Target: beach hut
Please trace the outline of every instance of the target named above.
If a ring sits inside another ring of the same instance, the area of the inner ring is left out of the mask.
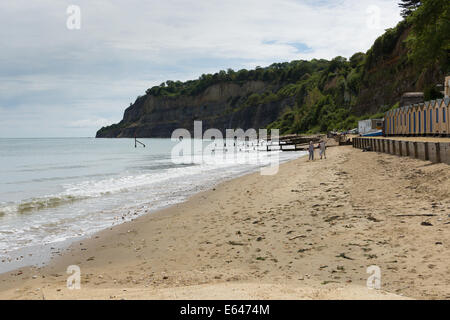
[[[426,101],[425,104],[425,113],[427,116],[427,129],[426,134],[429,136],[434,134],[434,125],[433,121],[434,117],[433,108],[430,103],[430,101]]]
[[[424,112],[424,120],[423,118],[424,126],[424,133],[425,135],[429,135],[430,133],[430,119],[429,108],[429,104],[425,103],[423,108]]]
[[[395,133],[395,110],[391,110],[391,114],[389,118],[390,118],[390,124],[391,128],[390,133],[392,137]]]
[[[445,99],[439,99],[437,100],[436,101],[436,109],[438,113],[439,121],[438,120],[439,126],[439,134],[442,135],[447,135],[449,131],[448,130],[448,102],[447,105]]]
[[[389,125],[389,132],[388,130],[389,135],[393,135],[393,130],[394,126],[393,121],[393,110],[389,111],[388,117]]]
[[[408,108],[406,106],[402,108],[402,129],[401,134],[404,135],[408,134],[407,129],[407,110]]]
[[[403,111],[405,108],[406,107],[401,107],[400,109],[399,107],[398,116],[399,121],[398,126],[398,133],[399,135],[403,135],[403,113],[404,115]]]
[[[392,111],[390,110],[385,113],[385,135],[387,136],[391,135],[392,129],[392,119],[391,115]]]
[[[447,131],[445,126],[446,124],[445,118],[444,120],[443,117],[445,115],[445,111],[443,111],[442,104],[443,100],[442,99],[432,100],[433,105],[434,105],[433,109],[435,110],[435,117],[436,131],[438,135],[442,135],[443,134]]]
[[[421,122],[420,122],[422,114],[419,104],[417,104],[415,105],[416,115],[416,135],[420,135],[422,130]]]
[[[398,109],[394,109],[393,111],[392,109],[392,135],[396,136],[397,131],[396,131],[398,126],[397,123],[397,117]]]
[[[439,127],[437,124],[436,120],[437,120],[436,116],[436,112],[435,107],[434,100],[427,102],[428,110],[429,126],[428,124],[429,135],[433,135],[432,136],[439,134]]]
[[[430,131],[432,135],[436,135],[440,134],[439,117],[439,111],[437,106],[436,108],[436,100],[432,100],[427,103],[429,103],[428,108],[430,110],[431,114],[432,123],[430,126]]]
[[[418,134],[423,136],[426,132],[426,112],[424,103],[419,103],[418,109],[418,113],[419,123],[418,121],[419,127]]]
[[[450,99],[449,97],[445,97],[443,100],[443,107],[445,111],[444,110],[446,117],[446,135],[449,136],[450,136]],[[449,79],[450,81],[450,78]]]
[[[407,106],[405,108],[405,113],[404,117],[405,121],[405,131],[404,129],[405,135],[409,135],[410,134],[409,129],[409,120],[410,108],[411,107]]]
[[[427,121],[427,113],[428,111],[425,103],[420,103],[419,106],[421,113],[421,126],[422,132],[421,130],[421,135],[426,135],[428,132],[429,123]]]
[[[399,125],[400,127],[399,120],[399,115],[400,109],[398,108],[397,107],[394,111],[394,135],[398,135],[399,133]]]
[[[414,104],[411,106],[412,124],[411,122],[412,128],[412,135],[417,135],[418,131],[418,109],[416,104]]]
[[[430,129],[431,135],[438,135],[439,133],[439,127],[437,124],[437,116],[434,102],[430,101],[429,104],[429,108],[431,116],[432,124],[430,125]]]
[[[429,103],[428,105],[425,101],[423,104],[423,132],[426,136],[430,134],[430,123],[429,118],[430,120],[429,111]]]
[[[403,120],[404,111],[404,107],[400,107],[399,109],[398,116],[398,133],[399,135],[403,135],[404,134],[403,131],[404,127]]]
[[[412,117],[412,106],[408,105],[410,106],[405,107],[407,108],[406,117],[407,115],[407,133],[408,135],[412,135],[413,134]]]
[[[436,129],[437,131],[436,124],[436,117],[433,103],[431,101],[427,101],[426,103],[427,111],[427,119],[428,123],[427,125],[428,135],[432,136],[436,134]]]

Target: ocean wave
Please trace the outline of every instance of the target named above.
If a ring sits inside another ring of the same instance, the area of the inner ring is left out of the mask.
[[[82,200],[87,198],[87,197],[68,195],[61,195],[59,196],[46,197],[38,198],[33,198],[22,202],[17,204],[7,205],[9,206],[0,207],[0,217],[4,216],[8,214],[24,214],[45,209],[52,208],[71,203],[77,201]]]
[[[61,166],[53,165],[47,165],[49,166],[41,167],[37,167],[33,166],[32,165],[30,169],[26,168],[31,166],[26,166],[25,165],[23,169],[16,170],[16,172],[37,172],[41,171],[58,170],[78,169],[88,168],[90,166],[86,165],[59,165]]]
[[[147,171],[153,171],[170,169],[179,168],[186,168],[191,167],[196,165],[192,164],[188,164],[190,163],[184,164],[180,164],[164,163],[160,164],[156,163],[158,164],[146,165],[139,165],[131,167],[136,170]]]
[[[73,180],[80,178],[87,178],[104,177],[113,175],[113,173],[101,173],[99,174],[78,175],[72,176],[51,177],[47,178],[37,178],[28,180],[24,180],[9,182],[4,183],[8,185],[26,184],[36,182],[51,182]]]
[[[10,214],[24,214],[47,209],[54,208],[72,203],[78,201],[105,196],[120,192],[126,192],[158,181],[162,181],[172,177],[165,172],[160,173],[133,175],[129,175],[113,178],[97,180],[87,180],[77,183],[64,185],[65,191],[58,194],[50,195],[23,200],[18,203],[4,203],[0,204],[0,217]]]

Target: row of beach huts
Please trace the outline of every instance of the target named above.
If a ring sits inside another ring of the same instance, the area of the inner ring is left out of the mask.
[[[388,111],[385,115],[385,136],[449,136],[450,130],[450,115],[449,108],[450,98],[446,97],[442,99],[433,100],[407,106]]]
[[[386,112],[384,119],[372,119],[359,122],[359,132],[362,137],[354,137],[352,140],[353,147],[363,149],[367,151],[373,151],[415,158],[438,163],[445,163],[450,164],[450,142],[446,139],[413,139],[401,138],[407,136],[434,136],[439,137],[450,136],[450,75],[445,80],[444,98],[423,102],[423,93],[407,93],[402,96],[401,107]],[[390,138],[393,136],[400,136],[400,138]],[[387,136],[387,138],[379,137],[380,136]]]
[[[417,100],[409,100],[409,104],[401,102],[401,107],[387,111],[383,119],[373,119],[363,120],[359,122],[358,131],[361,136],[450,136],[450,76],[446,76],[445,81],[444,98],[423,102],[423,93],[407,93],[401,98]]]

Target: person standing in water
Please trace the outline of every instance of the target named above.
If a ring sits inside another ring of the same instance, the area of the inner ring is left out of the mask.
[[[309,153],[309,160],[314,160],[314,146],[312,141],[310,141],[309,148],[308,147]]]
[[[324,140],[321,140],[321,141],[319,145],[320,151],[320,158],[321,160],[323,156],[326,160],[326,144]]]

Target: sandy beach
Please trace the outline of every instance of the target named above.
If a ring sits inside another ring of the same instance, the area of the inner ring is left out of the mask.
[[[328,159],[309,162],[302,158],[281,165],[278,175],[265,176],[255,173],[222,183],[213,189],[193,196],[188,201],[103,231],[56,254],[50,265],[40,268],[24,268],[0,275],[0,299],[401,299],[406,298],[433,299],[450,299],[450,196],[450,171],[448,165],[362,151],[347,146],[328,148]],[[66,289],[67,270],[68,265],[78,265],[81,270],[81,290]],[[375,265],[381,268],[381,290],[366,289],[367,267]]]

